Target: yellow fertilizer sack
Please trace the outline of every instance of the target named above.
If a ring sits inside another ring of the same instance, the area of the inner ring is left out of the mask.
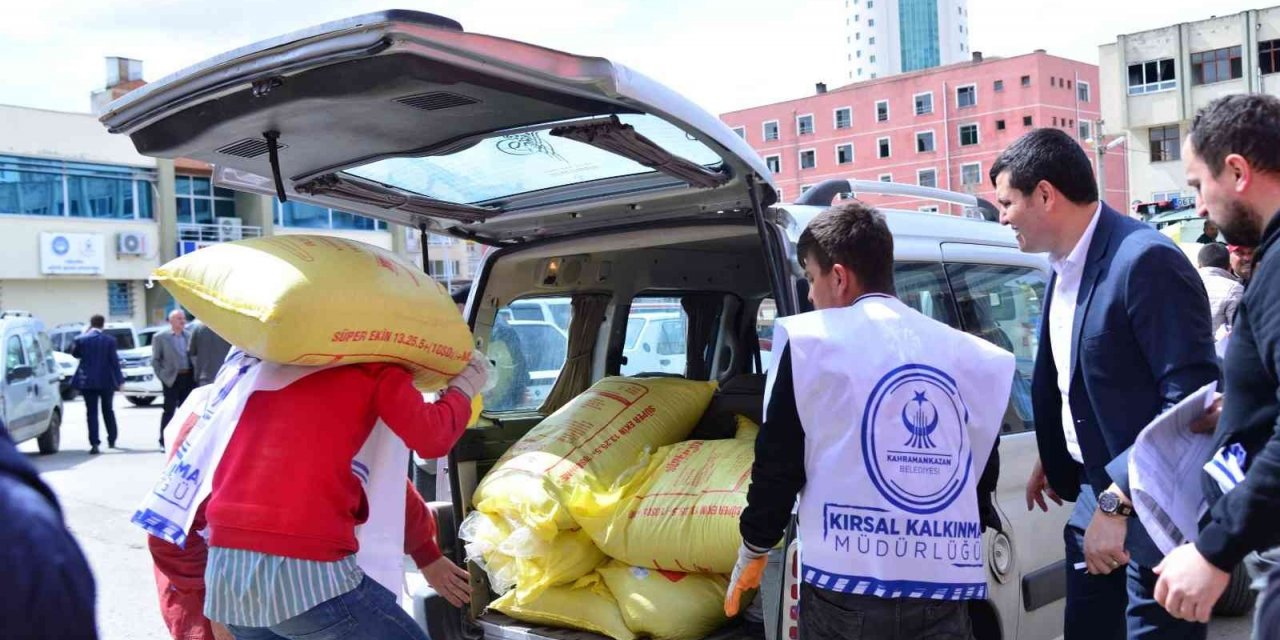
[[[523,604],[529,602],[549,587],[570,584],[595,570],[607,560],[588,535],[580,529],[560,532],[550,541],[539,539],[527,528],[499,517],[473,510],[464,520],[458,535],[466,542],[467,556],[484,569],[495,592],[502,594],[513,592],[517,602]]]
[[[617,602],[602,581],[598,573],[593,573],[578,580],[572,585],[551,588],[529,603],[521,604],[516,601],[514,591],[490,604],[491,608],[515,619],[528,623],[583,630],[595,633],[618,640],[635,640],[636,636],[625,624]]]
[[[761,427],[749,418],[741,415],[735,416],[737,428],[735,434],[736,439],[748,440],[754,443],[758,436]]]
[[[361,242],[324,236],[292,235],[251,239],[209,246],[178,258],[156,269],[151,277],[162,284],[175,299],[232,344],[253,355],[275,363],[314,366],[337,363],[392,362],[413,369],[418,386],[426,391],[442,387],[466,366],[472,353],[472,336],[447,291],[420,270],[387,251]]]
[[[476,489],[473,500],[476,509],[528,527],[543,540],[552,540],[557,532],[578,527],[563,505],[563,499],[577,491],[607,492],[647,451],[685,439],[709,404],[716,385],[712,382],[698,382],[672,378],[632,378],[614,377],[601,380],[538,425],[517,442],[501,458]]]
[[[754,455],[754,441],[736,438],[723,440],[693,440],[659,449],[647,463],[646,469],[627,485],[621,485],[609,493],[578,492],[570,502],[570,511],[606,555],[634,566],[683,572],[727,574],[732,572],[740,545],[739,516],[744,509]]]
[[[728,621],[724,613],[724,600],[729,581],[725,576],[712,574],[692,574],[654,570],[630,566],[614,560],[598,570],[619,606],[623,620],[629,629],[639,635],[651,637],[657,640],[696,640],[709,635]]]

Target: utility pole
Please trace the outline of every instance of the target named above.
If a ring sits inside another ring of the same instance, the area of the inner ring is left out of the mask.
[[[1106,180],[1105,161],[1106,149],[1107,147],[1103,131],[1104,120],[1100,118],[1094,122],[1094,144],[1096,156],[1097,177],[1099,197],[1102,202],[1105,202],[1106,191],[1105,184]]]

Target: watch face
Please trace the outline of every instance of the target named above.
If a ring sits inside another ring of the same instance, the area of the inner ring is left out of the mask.
[[[1106,513],[1115,513],[1119,503],[1118,497],[1113,494],[1108,492],[1105,492],[1100,495],[1098,500],[1100,509]]]

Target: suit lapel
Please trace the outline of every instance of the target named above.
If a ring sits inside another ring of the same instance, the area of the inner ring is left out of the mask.
[[[1079,342],[1097,280],[1101,272],[1110,249],[1110,239],[1117,214],[1104,203],[1091,241],[1077,296],[1071,336],[1070,364],[1072,372],[1077,371]]]

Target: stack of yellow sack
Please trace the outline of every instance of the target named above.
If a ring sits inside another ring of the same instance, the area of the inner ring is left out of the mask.
[[[715,386],[711,384],[666,378],[643,379],[611,378],[602,381],[534,429],[508,452],[483,480],[474,497],[476,508],[461,527],[469,556],[485,569],[494,590],[503,595],[489,606],[525,622],[584,629],[622,640],[643,636],[667,640],[688,640],[705,635],[724,623],[723,597],[739,544],[738,516],[745,505],[756,426],[740,419],[739,440],[683,441],[706,409]]]
[[[467,366],[472,354],[472,336],[447,291],[429,277],[391,252],[361,242],[324,236],[289,235],[216,244],[177,258],[155,270],[151,278],[161,283],[179,303],[233,345],[253,355],[276,363],[317,366],[339,363],[386,362],[398,363],[414,371],[416,384],[424,390],[437,390]]]

